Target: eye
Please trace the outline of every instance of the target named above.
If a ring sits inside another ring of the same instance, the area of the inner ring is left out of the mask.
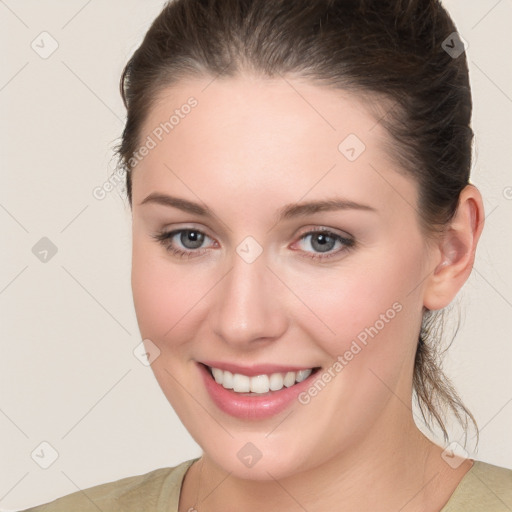
[[[207,252],[207,249],[201,247],[206,239],[212,239],[207,235],[198,229],[181,229],[168,232],[163,231],[151,236],[165,247],[168,252],[180,258],[189,258],[199,256]],[[325,228],[319,228],[308,232],[301,236],[299,243],[304,241],[310,238],[310,244],[317,253],[311,253],[305,250],[304,257],[316,260],[325,260],[336,256],[353,248],[355,241],[353,238],[344,237]],[[337,251],[331,252],[337,243],[342,246]]]
[[[323,228],[319,228],[305,234],[301,237],[299,242],[307,240],[309,238],[309,242],[303,245],[309,245],[316,251],[320,251],[315,254],[305,251],[304,257],[310,258],[316,260],[323,260],[340,255],[341,253],[346,252],[353,248],[355,244],[355,240],[353,238],[345,237]],[[331,252],[337,243],[342,246],[337,251]]]
[[[204,233],[196,229],[181,229],[168,232],[162,231],[152,236],[168,250],[171,253],[180,258],[188,258],[198,256],[204,253],[205,249],[198,251],[206,238],[211,238]],[[174,245],[177,243],[181,244],[181,247]]]

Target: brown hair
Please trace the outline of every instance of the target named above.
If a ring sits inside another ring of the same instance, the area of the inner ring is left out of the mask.
[[[456,212],[460,192],[469,182],[473,133],[470,126],[472,103],[465,52],[457,56],[444,50],[447,39],[454,48],[455,25],[438,0],[175,0],[167,3],[148,31],[142,43],[127,63],[120,81],[121,92],[127,111],[127,120],[117,152],[126,173],[127,195],[131,206],[131,158],[141,143],[141,128],[159,92],[184,78],[212,76],[233,77],[248,72],[271,78],[292,75],[370,97],[384,99],[389,107],[379,122],[388,130],[395,145],[387,147],[399,165],[399,171],[411,175],[419,185],[418,217],[422,230],[429,240],[441,233]],[[441,427],[445,440],[449,439],[444,422],[446,407],[452,411],[466,432],[469,417],[478,431],[476,421],[442,371],[437,346],[440,342],[438,316],[444,313],[425,310],[414,364],[413,387],[422,416],[428,426],[433,420]]]

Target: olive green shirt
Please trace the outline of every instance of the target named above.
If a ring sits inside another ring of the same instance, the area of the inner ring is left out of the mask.
[[[177,512],[182,481],[187,470],[198,458],[184,462],[174,467],[157,469],[146,474],[129,477],[96,486],[70,494],[49,503],[19,512]],[[475,460],[473,465],[463,478],[448,501],[440,512],[512,512],[512,470]]]

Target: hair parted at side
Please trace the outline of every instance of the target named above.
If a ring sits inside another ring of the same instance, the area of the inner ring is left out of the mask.
[[[120,82],[121,94],[127,110],[127,120],[117,151],[120,163],[126,171],[127,200],[132,203],[131,158],[142,142],[142,126],[161,91],[186,78],[213,76],[234,77],[247,73],[267,78],[294,76],[370,98],[385,100],[387,108],[379,122],[388,130],[392,142],[387,149],[397,163],[397,170],[415,179],[419,189],[418,220],[425,237],[433,239],[444,230],[456,211],[460,193],[469,182],[473,133],[471,126],[472,101],[465,52],[453,59],[442,47],[442,43],[456,31],[456,27],[439,0],[170,0],[153,22],[142,43],[125,66]],[[424,315],[415,360],[413,380],[414,393],[425,423],[430,427],[435,421],[441,428],[446,442],[449,438],[445,424],[447,411],[453,413],[466,432],[470,418],[479,436],[477,423],[441,369],[438,347],[440,343],[438,317],[445,311],[426,311]]]

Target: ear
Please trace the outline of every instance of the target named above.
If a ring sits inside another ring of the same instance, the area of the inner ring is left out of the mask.
[[[474,185],[469,184],[461,192],[456,213],[446,230],[436,243],[435,248],[432,252],[432,258],[429,264],[434,270],[427,280],[424,290],[424,306],[430,310],[436,310],[441,309],[449,305],[468,278],[473,267],[477,244],[484,226],[484,208],[481,194]]]

